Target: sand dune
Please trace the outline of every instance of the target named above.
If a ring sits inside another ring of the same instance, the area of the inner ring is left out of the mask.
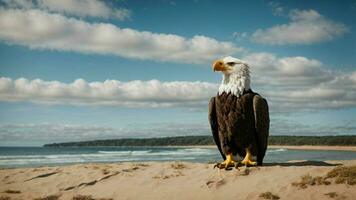
[[[174,162],[117,163],[109,164],[78,164],[69,166],[11,169],[0,169],[0,199],[35,199],[40,199],[52,195],[49,199],[110,199],[125,200],[146,199],[150,200],[165,199],[202,199],[206,200],[213,199],[262,199],[272,197],[269,192],[277,199],[277,195],[281,199],[353,199],[356,195],[356,185],[349,185],[345,183],[337,184],[332,178],[329,185],[322,184],[308,185],[301,187],[294,183],[299,183],[303,175],[324,176],[331,170],[340,165],[347,166],[356,165],[356,161],[331,161],[325,162],[295,161],[286,163],[267,163],[265,167],[253,168],[243,168],[228,170],[213,169],[213,164]]]

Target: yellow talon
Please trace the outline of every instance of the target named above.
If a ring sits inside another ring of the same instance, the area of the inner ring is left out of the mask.
[[[229,169],[231,167],[233,167],[237,165],[237,163],[234,159],[232,155],[233,154],[229,154],[227,155],[226,156],[226,160],[221,163],[217,163],[214,167],[214,168],[217,167],[220,169],[224,169],[222,168]]]
[[[241,163],[246,166],[255,166],[258,164],[256,162],[249,160],[243,160]]]
[[[241,161],[241,165],[242,164],[246,166],[255,166],[258,164],[250,159],[252,158],[250,151],[246,148],[246,154],[245,158]]]

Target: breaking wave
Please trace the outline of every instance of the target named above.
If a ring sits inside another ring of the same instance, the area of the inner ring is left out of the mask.
[[[147,148],[143,150],[126,150],[122,149],[116,150],[96,150],[96,151],[81,153],[83,152],[73,152],[65,154],[60,154],[59,155],[57,151],[56,154],[42,155],[0,155],[0,167],[14,167],[29,166],[52,165],[75,163],[98,162],[110,162],[133,161],[158,161],[185,160],[189,161],[194,160],[202,161],[200,158],[208,159],[217,154],[215,149],[195,148],[154,148],[148,149]],[[44,152],[37,152],[40,154]]]

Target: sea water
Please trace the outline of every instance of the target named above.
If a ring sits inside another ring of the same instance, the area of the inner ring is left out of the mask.
[[[39,166],[56,166],[77,163],[96,163],[119,162],[133,162],[156,161],[177,161],[200,162],[205,163],[210,162],[214,162],[222,160],[220,154],[216,148],[192,147],[194,148],[178,147],[0,147],[0,168],[34,167]],[[279,149],[269,149],[266,154],[264,162],[285,162],[293,160],[307,160],[314,161],[337,160],[356,160],[356,152],[348,151],[302,150],[289,150],[281,148]]]

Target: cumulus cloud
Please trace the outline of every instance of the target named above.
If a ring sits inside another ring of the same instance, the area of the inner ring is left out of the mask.
[[[317,60],[299,56],[295,57],[279,57],[270,53],[261,52],[247,55],[243,59],[251,65],[252,77],[252,86],[255,88],[268,99],[272,107],[271,111],[282,112],[294,110],[314,110],[352,107],[356,107],[356,71],[350,73],[330,70],[326,68],[324,64]]]
[[[97,0],[59,0],[61,1],[53,0],[0,0],[4,5],[9,8],[20,8],[25,9],[36,8],[46,10],[52,12],[62,13],[64,14],[81,17],[89,17],[104,18],[108,19],[109,18],[113,18],[123,20],[130,18],[130,10],[123,8],[114,8],[105,1]]]
[[[0,101],[12,102],[23,101],[28,101],[43,104],[55,104],[89,106],[101,106],[114,105],[122,107],[137,108],[179,107],[191,110],[198,110],[205,109],[211,96],[215,96],[219,84],[204,82],[194,82],[182,81],[162,82],[157,80],[145,81],[138,81],[123,82],[115,80],[108,80],[101,82],[88,82],[82,79],[78,79],[71,83],[65,83],[57,81],[44,81],[39,79],[31,80],[21,78],[14,80],[3,77],[0,80]],[[305,74],[298,71],[286,72],[284,68],[272,65],[276,69],[269,70],[256,68],[253,72],[252,77],[252,88],[267,98],[271,107],[271,112],[287,112],[295,110],[304,111],[327,109],[333,109],[349,107],[356,107],[356,82],[354,78],[356,72],[350,73],[330,72],[324,70],[317,65],[312,65],[319,62],[311,61],[311,67],[317,67],[312,70],[306,70]],[[300,75],[281,78],[283,73],[296,73]],[[276,63],[287,58],[276,58]],[[303,63],[304,59],[296,58]],[[297,64],[291,62],[292,66]],[[314,76],[317,80],[312,80]]]
[[[287,24],[278,25],[265,29],[259,29],[251,35],[251,40],[255,42],[260,43],[272,45],[305,44],[309,44],[316,43],[324,41],[328,41],[338,37],[348,32],[349,28],[343,23],[335,22],[331,20],[326,18],[314,10],[293,10],[289,12],[289,17],[291,21]]]
[[[0,0],[0,5],[5,5],[6,7],[15,8],[20,8],[29,9],[33,7],[34,7],[34,5],[32,1],[33,0]]]
[[[264,52],[257,53],[253,53],[246,55],[243,59],[252,66],[252,70],[254,74],[257,79],[257,84],[263,84],[272,85],[280,87],[294,87],[309,86],[328,81],[332,81],[334,74],[329,70],[325,69],[320,61],[300,56],[292,57],[282,57],[280,58],[273,54]]]
[[[126,19],[130,17],[130,10],[122,8],[117,8],[113,9],[103,1],[97,0],[59,0],[61,1],[55,0],[38,0],[38,6],[41,8],[47,9],[50,11],[59,12],[63,13],[77,16],[82,17],[92,17],[111,18],[115,18],[121,20]]]
[[[170,82],[161,82],[157,80],[145,81],[138,81],[122,82],[115,80],[107,80],[103,82],[87,82],[82,79],[78,79],[69,84],[56,81],[44,81],[39,79],[29,80],[22,78],[14,80],[2,77],[0,80],[0,101],[29,101],[38,103],[55,104],[90,105],[115,105],[125,107],[174,107],[172,106],[190,107],[206,105],[209,98],[214,94],[217,89],[217,85],[205,82],[180,82],[176,81]]]
[[[72,18],[68,18],[58,14],[52,14],[38,10],[0,9],[0,39],[10,44],[16,44],[26,46],[35,49],[45,49],[63,51],[71,51],[83,53],[106,54],[121,56],[122,57],[146,60],[165,61],[188,63],[209,63],[214,59],[223,55],[233,54],[242,50],[229,42],[223,42],[201,35],[197,35],[191,38],[187,38],[172,34],[165,34],[155,33],[127,28],[120,28],[108,23],[90,23],[80,20]]]

